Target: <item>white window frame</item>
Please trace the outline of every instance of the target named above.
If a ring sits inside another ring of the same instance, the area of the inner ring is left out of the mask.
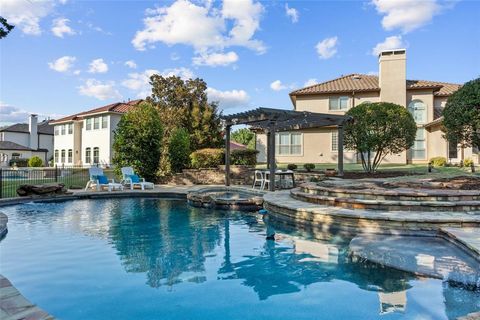
[[[334,152],[338,152],[338,131],[333,130],[331,133],[331,140],[330,138],[331,144],[331,151]]]
[[[92,157],[91,148],[89,147],[88,146],[85,150],[85,163],[89,164],[93,163],[90,161],[92,161]]]
[[[87,131],[92,130],[92,118],[87,118],[85,121],[85,128]]]
[[[102,116],[101,119],[101,129],[105,129],[108,128],[108,116]]]
[[[303,133],[297,132],[280,132],[282,133],[277,133],[275,136],[275,143],[276,155],[281,156],[303,156]],[[281,145],[280,144],[281,139],[280,138],[281,135],[285,136],[286,135],[290,136],[288,138],[289,144]],[[291,138],[295,135],[301,136],[300,137],[300,144],[292,144],[293,138]],[[287,152],[289,153],[282,153],[280,147],[287,147],[289,151]],[[295,153],[292,152],[295,147],[299,148],[299,153],[295,152]]]
[[[66,125],[61,125],[61,135],[65,135],[66,133]]]
[[[329,97],[329,107],[328,105],[329,111],[345,111],[349,109],[350,103],[350,98],[347,96],[335,96],[333,97]],[[346,106],[342,108],[341,103],[342,99],[344,102],[346,99]],[[332,107],[332,103],[333,105],[335,102],[337,106],[336,107]]]
[[[93,130],[97,130],[101,128],[100,127],[101,117],[94,117],[93,120]]]
[[[65,163],[66,155],[66,151],[67,150],[63,149],[61,151],[61,163]]]
[[[67,152],[67,161],[68,163],[72,163],[73,161],[73,151],[72,149],[68,149]]]
[[[93,163],[95,164],[99,164],[100,162],[100,156],[99,147],[94,147],[93,150]]]
[[[54,127],[54,135],[57,136],[60,134],[60,127],[61,126],[57,125],[55,126]]]
[[[67,131],[69,135],[72,134],[73,134],[73,125],[74,124],[71,123],[67,124]]]
[[[411,149],[412,155],[412,160],[425,160],[427,157],[427,146],[426,129],[422,127],[417,127],[417,131],[414,144]],[[415,151],[423,151],[424,153],[424,157],[415,157]],[[423,148],[416,148],[415,146],[418,141],[423,141]],[[423,138],[421,139],[418,138],[418,132],[421,130],[423,130]]]

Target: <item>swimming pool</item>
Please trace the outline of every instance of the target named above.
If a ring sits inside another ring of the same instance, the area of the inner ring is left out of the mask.
[[[188,207],[185,200],[137,199],[78,200],[54,203],[32,203],[1,208],[9,217],[9,233],[0,243],[0,273],[7,277],[26,297],[56,317],[63,319],[333,319],[452,319],[480,309],[480,293],[466,290],[435,279],[419,278],[407,273],[350,258],[347,252],[350,236],[330,235],[327,240],[314,240],[309,233],[293,230],[286,226],[273,224],[276,231],[276,241],[265,240],[266,226],[261,217],[255,214]]]

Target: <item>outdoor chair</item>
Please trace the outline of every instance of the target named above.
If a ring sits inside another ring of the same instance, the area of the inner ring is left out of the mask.
[[[131,190],[133,190],[135,186],[139,186],[142,190],[149,189],[153,189],[154,187],[154,183],[150,182],[146,182],[144,178],[141,178],[137,175],[135,173],[132,167],[123,167],[121,170],[123,177],[122,181],[120,182],[124,185],[129,185]]]
[[[102,169],[97,167],[89,167],[89,173],[90,179],[87,183],[85,190],[86,191],[94,187],[98,191],[99,191],[105,188],[110,192],[113,190],[123,190],[123,185],[114,181],[114,179],[108,179],[104,174]]]
[[[263,190],[264,186],[264,181],[265,183],[264,177],[262,171],[258,170],[255,170],[254,175],[254,180],[252,188],[253,188],[254,190],[258,183],[259,185],[259,189],[262,190]]]

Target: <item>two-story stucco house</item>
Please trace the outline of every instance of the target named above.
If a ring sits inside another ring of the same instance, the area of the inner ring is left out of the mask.
[[[0,129],[0,166],[9,166],[11,160],[20,159],[28,159],[34,156],[40,157],[46,166],[53,154],[53,128],[49,125],[50,121],[46,120],[38,123],[38,116],[34,114],[31,114],[28,123],[18,123]]]
[[[138,105],[143,100],[136,100],[127,102],[119,102],[65,117],[51,122],[50,124],[54,126],[54,163],[57,165],[71,165],[88,166],[94,164],[109,165],[112,161],[113,154],[112,149],[114,138],[114,133],[120,120],[122,115]]]
[[[343,114],[351,108],[364,102],[392,102],[406,107],[412,114],[417,124],[417,136],[413,147],[409,150],[400,154],[387,156],[383,163],[424,163],[433,157],[439,156],[446,157],[451,163],[460,161],[461,151],[455,142],[449,142],[444,139],[441,129],[441,114],[448,97],[458,89],[460,85],[435,81],[411,80],[406,80],[406,49],[385,51],[379,54],[379,75],[351,74],[293,91],[289,94],[295,110],[334,114]],[[281,163],[337,163],[337,128],[328,128],[313,129],[281,133],[276,134],[276,162]],[[266,142],[266,135],[258,133],[257,137],[258,161],[266,162],[265,148]],[[464,150],[464,158],[470,158],[478,164],[479,160],[478,149],[468,148]],[[344,150],[344,162],[354,163],[358,161],[358,155],[353,150]]]

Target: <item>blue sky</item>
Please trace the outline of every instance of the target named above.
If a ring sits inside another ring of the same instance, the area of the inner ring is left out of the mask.
[[[0,123],[25,121],[28,113],[54,116],[67,115],[114,102],[142,97],[149,92],[148,77],[151,73],[174,74],[184,77],[201,77],[208,83],[210,99],[219,101],[225,114],[260,106],[280,108],[292,108],[288,92],[303,85],[327,80],[349,73],[374,73],[379,71],[374,49],[407,47],[407,78],[461,83],[480,76],[480,1],[398,1],[384,0],[362,1],[276,1],[261,2],[248,0],[198,1],[154,1],[0,0],[0,13],[17,27],[0,42]]]

